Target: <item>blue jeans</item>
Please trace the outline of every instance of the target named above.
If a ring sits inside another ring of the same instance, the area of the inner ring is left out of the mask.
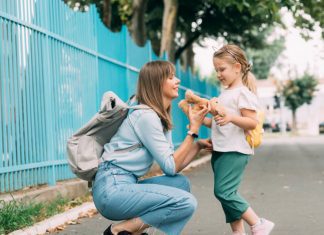
[[[197,206],[197,201],[190,192],[190,185],[189,180],[185,176],[178,174],[174,176],[159,176],[146,179],[139,181],[136,176],[131,173],[108,162],[100,163],[93,187],[93,199],[97,209],[106,218],[112,220],[125,220],[138,217],[146,224],[150,225],[170,235],[175,235],[180,234],[186,224],[193,214]]]

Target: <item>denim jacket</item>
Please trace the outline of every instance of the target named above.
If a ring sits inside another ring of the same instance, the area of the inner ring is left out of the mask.
[[[171,131],[164,132],[161,121],[157,114],[152,109],[145,109],[143,110],[130,110],[127,118],[123,122],[116,134],[113,137],[109,143],[105,144],[102,157],[104,161],[112,161],[114,165],[118,166],[132,173],[138,177],[145,175],[149,170],[152,165],[154,160],[158,163],[164,173],[168,175],[172,175],[176,174],[175,169],[175,164],[173,156],[174,152],[174,147],[172,143]]]

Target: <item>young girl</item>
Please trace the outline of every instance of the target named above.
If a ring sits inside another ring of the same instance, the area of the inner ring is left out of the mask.
[[[243,51],[237,45],[226,45],[214,53],[213,57],[213,61],[217,74],[219,80],[225,88],[221,93],[219,97],[211,100],[210,103],[213,119],[205,118],[204,123],[207,126],[212,128],[212,138],[213,150],[211,163],[214,174],[214,193],[216,197],[220,202],[223,208],[226,218],[226,222],[230,224],[234,235],[245,234],[243,220],[247,222],[251,227],[252,235],[268,235],[274,227],[274,223],[265,219],[259,217],[237,191],[241,182],[242,175],[253,151],[246,140],[246,133],[255,128],[257,124],[256,111],[258,106],[258,102],[256,94],[256,88],[253,74],[250,72],[251,66],[248,62]]]
[[[104,235],[138,235],[143,233],[146,228],[152,226],[169,235],[179,235],[194,212],[197,204],[196,200],[190,192],[190,183],[186,177],[177,173],[187,166],[201,148],[211,147],[207,140],[194,141],[205,116],[210,110],[209,105],[204,107],[200,112],[193,113],[189,109],[190,130],[180,146],[174,150],[171,138],[171,130],[172,126],[170,109],[172,100],[178,97],[179,79],[175,77],[175,67],[167,61],[153,61],[144,65],[139,74],[136,97],[138,103],[148,106],[150,109],[135,110],[130,112],[111,141],[104,146],[103,161],[99,166],[95,179],[93,189],[93,200],[99,212],[105,217],[112,220],[123,220],[122,222],[111,225],[105,230]],[[159,164],[165,175],[142,180],[138,179],[147,173],[154,160]]]

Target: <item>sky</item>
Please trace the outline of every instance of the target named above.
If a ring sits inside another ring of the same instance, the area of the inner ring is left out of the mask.
[[[269,40],[282,35],[286,38],[285,49],[278,58],[277,62],[270,72],[276,79],[283,80],[291,78],[303,75],[305,71],[308,71],[317,78],[324,79],[324,41],[321,37],[319,25],[316,31],[311,34],[312,39],[306,42],[300,35],[299,31],[293,27],[293,19],[291,15],[283,10],[282,15],[287,28],[286,30],[278,29],[277,28]],[[198,67],[202,76],[210,75],[213,71],[212,56],[214,51],[213,47],[218,48],[222,46],[224,42],[220,40],[217,41],[211,38],[206,38],[203,42],[204,48],[197,45],[194,46],[195,58],[195,63]]]

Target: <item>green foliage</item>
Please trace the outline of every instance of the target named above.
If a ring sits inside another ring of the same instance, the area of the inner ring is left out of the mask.
[[[27,205],[24,203],[16,201],[11,201],[7,203],[3,201],[0,201],[0,234],[4,233],[5,234],[24,227],[31,226],[35,221],[37,217],[40,213],[43,207],[41,204],[31,204]]]
[[[133,12],[132,4],[132,0],[111,0],[111,3],[114,8],[113,10],[117,10],[118,14],[115,14],[114,19],[119,18],[120,18],[121,23],[124,24],[129,25]]]
[[[277,40],[276,40],[270,44],[266,44],[263,49],[246,48],[246,52],[248,59],[252,61],[253,65],[253,67],[252,71],[255,75],[257,79],[267,79],[271,68],[274,64],[276,60],[284,48],[284,40],[285,39],[281,38]]]
[[[264,44],[264,40],[267,35],[265,33],[268,27],[276,22],[280,22],[279,12],[272,12],[267,5],[264,6],[256,1],[218,1],[214,0],[200,1],[193,1],[189,2],[184,0],[179,2],[179,9],[177,25],[177,30],[185,37],[186,34],[191,36],[185,40],[191,42],[192,37],[196,41],[206,37],[222,37],[231,43],[237,44],[243,47],[262,48]],[[188,45],[184,44],[177,47],[180,48]],[[249,7],[252,3],[253,7]]]
[[[63,0],[71,9],[75,11],[86,12],[89,10],[91,4],[95,5],[102,21],[112,32],[117,32],[121,30],[123,24],[129,25],[133,12],[132,4],[132,0],[108,0],[110,1],[104,0]],[[106,20],[109,21],[109,26],[106,21]]]
[[[291,109],[294,112],[302,105],[306,103],[310,104],[313,98],[316,87],[318,83],[318,81],[313,77],[311,75],[305,74],[304,76],[298,79],[293,80],[289,80],[286,85],[285,84],[282,91],[282,95],[284,96],[285,101],[285,105]]]
[[[43,213],[45,217],[49,217],[62,212],[64,211],[64,207],[68,204],[69,200],[65,198],[59,197],[58,198],[49,204],[43,209]]]
[[[69,7],[75,11],[87,12],[89,10],[90,4],[94,3],[97,1],[89,0],[63,0]]]
[[[302,35],[305,39],[309,39],[309,30],[313,31],[315,25],[317,21],[322,30],[322,37],[324,37],[324,1],[322,0],[299,0],[301,1],[296,1],[291,8],[291,10],[293,14],[296,21],[295,25],[299,28],[302,29],[309,29],[307,30],[302,30]]]
[[[268,45],[265,43],[265,39],[268,35],[270,26],[281,24],[280,9],[285,7],[292,12],[296,20],[296,26],[308,30],[314,30],[315,23],[318,22],[323,29],[324,21],[324,0],[284,0],[278,1],[262,0],[258,1],[250,0],[178,0],[178,12],[176,26],[176,37],[173,39],[175,44],[174,57],[178,59],[186,48],[206,37],[221,37],[225,38],[227,42],[236,44],[244,48],[264,49],[269,49]],[[132,0],[63,0],[74,10],[81,10],[88,9],[90,4],[94,4],[96,7],[104,24],[112,31],[120,31],[122,24],[131,25],[133,11]],[[146,12],[143,12],[146,24],[146,28],[147,38],[151,40],[153,49],[156,53],[160,51],[160,45],[162,34],[163,11],[164,7],[163,0],[148,0]],[[265,77],[268,71],[265,61],[270,62],[276,57],[276,52],[273,56],[267,50],[269,60],[262,59],[260,62],[260,72],[257,72],[261,78]]]
[[[32,226],[33,224],[43,220],[56,214],[64,212],[68,208],[74,207],[80,205],[85,201],[89,201],[89,195],[83,197],[77,198],[71,201],[67,199],[60,196],[53,201],[49,203],[30,203],[19,201],[14,200],[9,202],[0,201],[0,235],[7,234],[11,232],[25,227]]]

